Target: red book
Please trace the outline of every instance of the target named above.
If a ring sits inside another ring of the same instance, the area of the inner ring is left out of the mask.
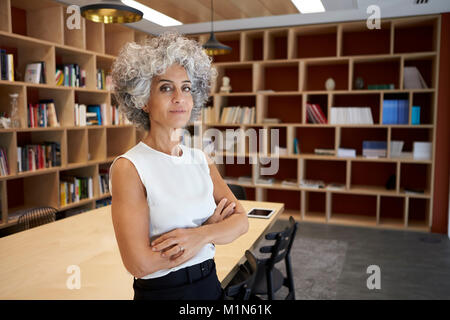
[[[318,117],[313,111],[313,106],[311,104],[307,103],[306,105],[307,109],[307,113],[309,117],[310,123],[312,123],[316,124],[320,123],[320,121]]]
[[[323,112],[321,108],[318,104],[314,104],[313,107],[315,107],[317,110],[319,114],[320,118],[322,122],[320,122],[325,124],[327,123],[327,119]]]

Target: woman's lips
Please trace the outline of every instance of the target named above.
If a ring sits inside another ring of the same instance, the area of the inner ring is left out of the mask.
[[[174,113],[184,113],[187,111],[185,110],[172,110],[169,112]]]

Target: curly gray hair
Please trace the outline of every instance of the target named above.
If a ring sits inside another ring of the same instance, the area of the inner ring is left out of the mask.
[[[171,31],[147,40],[140,44],[133,42],[127,43],[121,50],[112,67],[112,76],[115,96],[119,105],[119,109],[134,124],[146,130],[150,130],[150,123],[148,115],[142,108],[146,106],[150,96],[151,81],[154,76],[163,74],[172,64],[176,63],[184,67],[191,82],[191,92],[194,104],[191,114],[191,120],[198,116],[202,107],[208,99],[212,83],[217,75],[217,71],[211,64],[212,59],[206,55],[199,43],[194,40],[190,40],[178,33]]]

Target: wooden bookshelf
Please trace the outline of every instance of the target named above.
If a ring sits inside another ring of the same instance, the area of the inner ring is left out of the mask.
[[[0,229],[16,224],[17,217],[13,214],[20,210],[46,205],[54,207],[61,211],[75,208],[94,209],[97,201],[107,198],[110,194],[101,194],[98,182],[99,170],[109,167],[114,158],[123,153],[136,144],[145,134],[131,125],[110,125],[78,127],[74,125],[74,103],[111,105],[113,99],[111,91],[96,89],[96,69],[110,70],[113,62],[121,47],[128,41],[141,41],[151,35],[122,26],[107,26],[82,19],[80,29],[68,30],[64,22],[67,17],[66,6],[54,1],[0,0],[0,48],[5,49],[14,55],[14,66],[17,71],[15,81],[0,80],[0,111],[10,113],[9,93],[19,93],[19,112],[21,119],[21,127],[12,129],[0,129],[0,146],[5,149],[8,158],[10,175],[0,176]],[[20,172],[17,165],[17,147],[26,144],[37,144],[45,141],[59,142],[61,150],[61,165],[56,167]],[[93,178],[93,197],[62,206],[60,200],[60,174],[72,173]],[[36,103],[41,99],[53,99],[60,127],[29,128],[27,120],[27,107],[29,103]],[[76,63],[86,70],[86,88],[57,86],[54,79],[56,64]],[[46,84],[27,83],[23,81],[23,75],[27,64],[36,61],[45,61]]]
[[[286,213],[301,221],[306,221],[430,232],[433,208],[439,48],[441,15],[426,16],[383,20],[380,30],[368,30],[364,21],[216,33],[216,39],[233,47],[233,54],[213,58],[219,74],[211,95],[216,122],[195,124],[204,131],[213,128],[225,133],[225,129],[280,129],[279,147],[287,147],[288,154],[278,156],[280,171],[271,178],[275,179],[273,184],[256,184],[261,164],[256,161],[251,163],[263,150],[263,145],[270,146],[270,134],[264,134],[256,152],[249,152],[247,136],[240,137],[241,149],[215,152],[219,170],[227,182],[243,186],[249,200],[285,202]],[[308,124],[306,113],[306,102],[319,104],[328,119],[333,106],[355,107],[362,106],[370,107],[374,125],[330,124]],[[392,157],[390,152],[392,139],[405,141],[403,151],[411,153],[414,140],[432,142],[432,158],[428,160]],[[384,98],[408,99],[408,124],[383,124],[383,102]],[[225,124],[219,122],[222,107],[237,106],[256,106],[256,124]],[[380,140],[388,142],[387,157],[375,159],[362,157],[362,140]],[[405,66],[416,66],[429,87],[425,89],[404,89],[403,75]],[[281,181],[287,178],[295,180],[314,179],[343,184],[344,190],[307,188],[300,185],[282,185]],[[356,158],[344,158],[314,154],[314,148],[337,149],[341,147],[357,149]],[[412,105],[421,105],[421,125],[411,125]],[[219,93],[223,75],[231,78],[232,93]],[[224,164],[226,157],[245,157],[245,164]],[[395,89],[367,89],[367,85],[385,84],[392,83]],[[336,82],[335,90],[326,91],[324,83],[331,76]],[[392,175],[396,176],[394,189],[386,190],[386,181]],[[203,43],[208,39],[208,33],[189,36]],[[354,80],[358,77],[364,78],[364,89],[356,89]],[[405,188],[417,188],[426,190],[423,194],[406,193]],[[262,123],[265,117],[281,119],[281,123],[273,124]],[[294,154],[293,142],[295,137],[299,140],[300,153]],[[250,176],[252,181],[238,182],[239,176]],[[276,157],[268,150],[268,157]]]

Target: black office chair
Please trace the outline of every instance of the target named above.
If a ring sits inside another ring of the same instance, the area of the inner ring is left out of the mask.
[[[228,184],[228,186],[238,200],[246,200],[246,194],[245,189],[241,186],[232,184]]]
[[[22,231],[26,230],[55,221],[56,219],[56,215],[57,209],[50,207],[36,207],[29,209],[23,210],[23,213],[19,217],[17,224],[18,231]]]
[[[252,291],[258,266],[257,260],[253,253],[246,249],[245,255],[247,260],[246,263],[239,266],[240,270],[230,282],[224,291],[224,300],[249,300],[252,293]]]
[[[270,253],[270,257],[265,259],[257,259],[258,264],[258,268],[254,285],[252,292],[252,295],[267,295],[268,300],[273,300],[275,291],[276,293],[283,285],[289,289],[289,293],[285,298],[285,300],[295,300],[295,291],[291,264],[290,255],[290,251],[298,228],[298,224],[291,215],[289,219],[289,225],[284,231],[268,233],[265,237],[268,240],[276,240],[273,245],[261,247],[259,251],[262,253]],[[286,278],[274,265],[280,261],[285,258],[286,274]]]

